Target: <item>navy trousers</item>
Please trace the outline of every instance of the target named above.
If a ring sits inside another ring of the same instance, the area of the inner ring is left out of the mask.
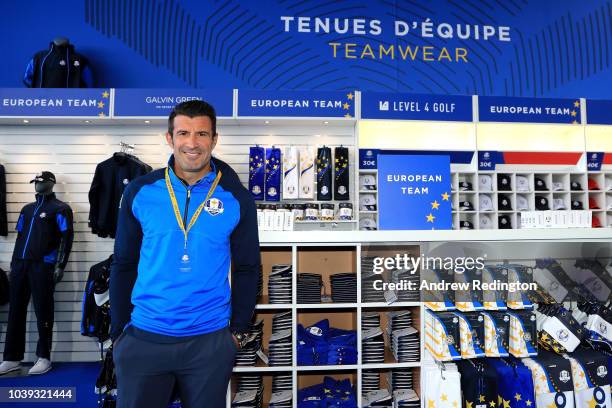
[[[237,349],[228,327],[208,334],[184,338],[170,337],[144,331],[129,325],[114,343],[113,350],[118,393],[117,402],[118,408],[167,408],[176,386],[183,408],[225,408],[227,390]]]
[[[42,261],[16,260],[12,265],[10,276],[10,302],[4,354],[4,360],[11,361],[20,361],[24,359],[27,316],[27,309],[31,296],[37,321],[38,337],[36,355],[41,358],[50,359],[54,318],[54,282],[53,278],[54,264],[49,264]]]

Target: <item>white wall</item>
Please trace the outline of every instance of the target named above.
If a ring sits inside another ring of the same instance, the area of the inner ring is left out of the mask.
[[[100,238],[92,234],[87,225],[89,208],[88,193],[96,165],[118,151],[120,141],[136,145],[134,154],[154,168],[164,167],[170,151],[165,143],[164,128],[157,125],[128,126],[82,125],[43,126],[0,126],[0,161],[6,169],[9,233],[8,237],[0,237],[0,267],[8,272],[16,235],[14,229],[21,207],[34,200],[33,186],[29,182],[35,174],[43,170],[53,171],[58,182],[55,188],[57,198],[68,203],[73,208],[75,234],[73,247],[64,278],[56,287],[55,302],[55,320],[52,359],[56,361],[91,361],[99,359],[99,347],[95,341],[80,334],[81,306],[83,291],[89,268],[94,264],[107,258],[113,252],[113,240]],[[355,147],[354,124],[336,126],[322,125],[247,125],[224,125],[219,127],[220,140],[215,155],[227,162],[235,169],[244,184],[248,178],[248,147],[257,143],[264,146],[277,145],[321,145]],[[25,361],[34,361],[37,340],[36,320],[30,303],[27,328]],[[0,307],[0,353],[4,348],[8,306]],[[355,156],[351,151],[351,178],[354,173]]]

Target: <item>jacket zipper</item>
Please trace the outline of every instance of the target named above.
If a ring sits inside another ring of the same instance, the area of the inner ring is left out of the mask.
[[[44,64],[48,56],[52,53],[54,45],[52,45],[50,50],[49,51],[45,56],[42,61],[40,65],[40,72],[41,70],[40,77],[40,88],[44,87],[43,86],[44,67]]]
[[[71,65],[69,61],[69,51],[67,47],[66,52],[66,63],[67,71],[66,86],[67,88],[70,87],[69,84],[69,79],[70,69]]]
[[[36,207],[32,217],[28,233],[24,247],[22,257],[22,259],[25,259],[25,255],[27,248],[32,229],[34,221],[38,211],[42,206],[44,202],[44,196],[43,194],[40,204]]]
[[[187,228],[187,221],[188,211],[190,199],[191,187],[188,187],[187,190],[187,197],[186,199],[184,212],[183,219],[183,225],[186,230]]]

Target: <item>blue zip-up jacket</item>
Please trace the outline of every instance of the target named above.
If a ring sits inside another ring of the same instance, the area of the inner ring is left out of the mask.
[[[190,336],[211,332],[228,326],[237,331],[247,331],[255,307],[260,257],[255,203],[234,172],[227,164],[215,158],[211,159],[212,171],[190,187],[173,172],[174,159],[172,155],[168,164],[171,181],[184,223],[188,224],[193,214],[205,198],[219,169],[223,176],[211,197],[218,200],[203,210],[189,233],[188,248],[191,272],[181,272],[181,258],[184,253],[184,235],[177,222],[165,181],[165,169],[159,169],[133,180],[126,188],[121,200],[110,283],[111,319],[111,338],[116,339],[128,322],[139,329],[168,336]],[[231,280],[231,294],[229,278],[230,260],[232,265]]]
[[[57,199],[54,193],[46,195],[36,194],[36,202],[25,205],[22,209],[17,222],[16,229],[18,233],[13,252],[12,261],[23,260],[43,261],[60,267],[64,269],[68,261],[73,239],[73,213],[69,205]]]

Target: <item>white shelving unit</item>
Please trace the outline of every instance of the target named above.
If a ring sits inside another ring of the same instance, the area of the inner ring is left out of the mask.
[[[536,244],[572,242],[595,242],[608,243],[610,239],[609,231],[604,229],[575,229],[570,230],[499,230],[494,235],[485,230],[459,231],[345,231],[330,232],[322,236],[320,232],[312,231],[274,232],[262,232],[260,236],[264,269],[264,282],[266,282],[266,266],[279,261],[291,260],[293,267],[293,304],[259,304],[256,311],[292,310],[294,328],[298,322],[309,324],[328,317],[332,327],[336,327],[343,317],[350,315],[350,326],[357,331],[359,349],[358,364],[330,366],[297,366],[297,357],[295,353],[297,341],[295,329],[293,333],[293,366],[267,367],[260,362],[254,367],[236,367],[233,374],[260,374],[269,379],[276,373],[291,373],[293,380],[293,390],[294,406],[297,406],[297,390],[305,385],[305,380],[315,384],[326,375],[354,379],[359,399],[362,388],[361,378],[364,370],[387,371],[393,369],[404,369],[413,371],[416,392],[421,395],[420,369],[427,360],[422,335],[420,347],[420,361],[402,363],[392,360],[392,353],[387,349],[385,363],[363,365],[361,355],[361,326],[362,312],[381,312],[408,309],[414,312],[414,327],[424,334],[424,308],[420,301],[389,303],[382,302],[368,303],[362,301],[361,262],[362,254],[372,255],[372,248],[390,248],[395,251],[404,246],[406,252],[415,253],[416,245],[423,250],[423,245],[440,244],[447,242],[516,243],[532,247]],[[324,285],[329,285],[328,274],[348,271],[357,273],[357,303],[297,304],[297,273],[302,272],[322,273]],[[331,269],[317,270],[314,265],[328,265]],[[230,400],[233,395],[230,388]],[[309,319],[304,319],[305,313]]]

